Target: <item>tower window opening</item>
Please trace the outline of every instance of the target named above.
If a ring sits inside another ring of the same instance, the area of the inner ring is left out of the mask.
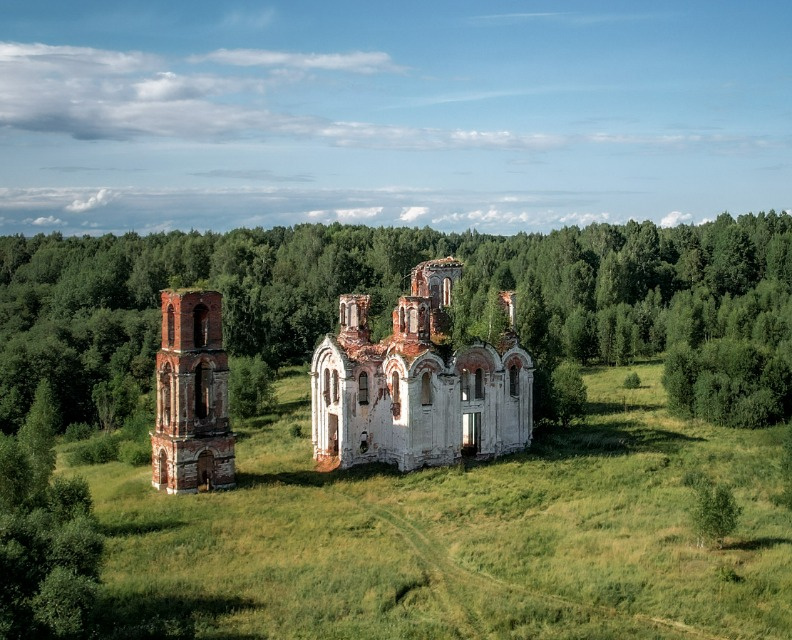
[[[194,344],[195,348],[202,348],[207,346],[209,341],[209,310],[203,304],[199,304],[193,311],[194,327]]]
[[[359,404],[363,405],[368,404],[369,398],[368,380],[368,376],[366,372],[362,372],[359,377],[358,383],[359,381],[358,398]]]

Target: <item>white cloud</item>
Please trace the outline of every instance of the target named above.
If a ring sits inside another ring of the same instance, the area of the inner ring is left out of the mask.
[[[346,209],[336,209],[335,212],[339,220],[357,220],[374,218],[382,212],[384,207],[381,206],[377,207],[366,207]]]
[[[685,214],[679,211],[672,211],[662,218],[659,226],[668,228],[677,226],[680,224],[689,224],[692,220],[692,214]]]
[[[96,195],[90,197],[86,200],[75,200],[70,204],[64,207],[64,210],[74,213],[81,213],[106,205],[115,198],[115,194],[108,189],[103,188],[98,191]]]
[[[401,214],[399,215],[399,219],[406,222],[412,222],[428,213],[429,209],[426,207],[411,206],[402,208]]]
[[[383,52],[364,52],[317,54],[313,53],[295,53],[256,49],[218,49],[208,54],[192,56],[187,60],[195,63],[207,61],[236,66],[250,66],[292,68],[307,70],[341,71],[354,73],[367,74],[386,72],[401,72],[403,68],[395,65],[389,55]]]
[[[48,226],[61,225],[65,223],[62,220],[53,216],[48,216],[46,217],[40,217],[33,219],[26,219],[25,221],[36,226]]]
[[[597,214],[590,212],[586,212],[580,213],[576,212],[572,212],[557,219],[560,222],[567,225],[575,225],[583,227],[595,222],[608,222],[610,219],[610,214],[605,212]]]

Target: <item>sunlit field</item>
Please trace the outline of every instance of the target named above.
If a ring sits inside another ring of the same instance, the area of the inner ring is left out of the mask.
[[[568,428],[537,433],[530,451],[489,463],[425,470],[403,475],[384,465],[325,473],[316,471],[311,458],[309,379],[305,368],[283,369],[277,385],[279,405],[277,413],[236,424],[238,489],[230,492],[169,497],[150,488],[150,469],[116,463],[59,469],[89,480],[98,518],[107,537],[101,626],[108,637],[293,638],[789,638],[792,621],[792,515],[773,501],[781,491],[779,464],[784,427],[745,432],[675,419],[667,415],[659,361],[627,368],[593,368],[583,371],[589,395],[587,420]],[[687,515],[693,495],[684,480],[697,472],[730,484],[744,512],[738,528],[721,550],[697,548]],[[626,375],[634,370],[642,386],[632,390],[621,388]]]

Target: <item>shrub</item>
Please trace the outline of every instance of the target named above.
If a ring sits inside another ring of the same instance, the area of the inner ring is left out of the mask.
[[[78,516],[87,516],[91,514],[92,508],[92,501],[88,484],[86,480],[80,477],[68,478],[56,476],[48,488],[47,497],[48,507],[59,523],[63,523],[71,520]]]
[[[623,383],[623,387],[627,389],[636,389],[640,388],[641,384],[641,380],[637,373],[631,372],[625,379]]]
[[[69,462],[74,465],[82,465],[99,464],[117,460],[119,449],[119,442],[117,438],[111,435],[105,434],[99,434],[89,440],[79,443],[79,445],[73,449],[69,456]]]
[[[55,567],[42,583],[40,590],[32,602],[35,620],[46,627],[57,637],[80,635],[84,631],[87,616],[93,605],[98,585],[88,577],[80,576],[63,567]]]
[[[580,372],[580,367],[570,362],[563,362],[554,371],[552,377],[557,414],[563,426],[569,426],[572,419],[583,415],[585,404],[587,400],[587,391]]]
[[[735,530],[742,510],[737,504],[730,488],[722,484],[714,485],[704,482],[699,482],[694,488],[696,495],[691,515],[694,530],[697,536],[697,543],[700,547],[707,543],[715,543],[721,549],[724,538]]]
[[[301,438],[303,434],[302,433],[302,428],[300,424],[295,423],[290,426],[289,432],[291,436],[295,438]]]
[[[64,441],[68,443],[86,440],[96,433],[97,429],[94,426],[84,422],[79,422],[77,423],[72,423],[67,426],[64,437]]]
[[[144,466],[150,464],[152,459],[152,451],[150,443],[142,443],[127,440],[122,442],[119,447],[118,458],[120,461],[133,466]]]

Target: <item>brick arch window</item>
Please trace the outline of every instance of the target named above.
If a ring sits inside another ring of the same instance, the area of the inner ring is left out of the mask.
[[[421,379],[421,404],[424,406],[433,405],[433,399],[431,377],[431,372],[424,372]]]
[[[202,362],[195,368],[195,413],[198,418],[206,418],[210,412],[211,382],[211,369],[207,364]]]
[[[194,308],[193,313],[194,346],[197,348],[207,347],[209,340],[209,310],[205,305],[199,304]]]
[[[161,449],[158,458],[158,483],[160,487],[167,486],[168,482],[167,463],[167,454],[165,449]]]
[[[340,397],[339,386],[339,374],[337,370],[333,370],[332,375],[332,396],[333,402],[338,402]]]
[[[175,314],[174,310],[173,305],[169,304],[167,310],[167,343],[168,347],[173,347],[175,340]]]
[[[484,373],[482,368],[477,368],[475,372],[475,384],[474,391],[475,399],[484,399]]]
[[[368,404],[369,395],[368,380],[368,375],[365,371],[359,374],[358,385],[358,400],[359,404],[363,405]]]
[[[342,327],[347,325],[346,318],[346,307],[345,303],[342,302],[340,305],[340,324]]]
[[[329,405],[331,396],[330,381],[330,370],[326,368],[323,375],[323,395],[325,404]]]
[[[170,424],[171,418],[171,407],[172,397],[171,393],[172,377],[171,367],[169,363],[166,363],[161,376],[161,424],[166,426]]]
[[[413,334],[418,332],[418,323],[417,312],[413,307],[407,310],[408,328],[409,333]]]
[[[400,404],[400,391],[399,386],[400,380],[398,372],[394,371],[391,376],[392,386],[392,401],[394,405]]]
[[[399,332],[404,334],[405,330],[405,312],[403,307],[399,307]]]
[[[519,397],[520,393],[519,374],[519,369],[516,364],[510,367],[509,372],[509,386],[510,396],[515,397]]]

